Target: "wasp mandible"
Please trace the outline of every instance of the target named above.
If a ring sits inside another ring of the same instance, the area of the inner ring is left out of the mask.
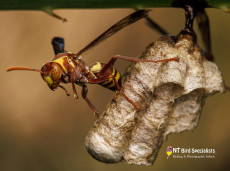
[[[59,86],[65,91],[66,95],[69,95],[67,91],[64,87],[60,85],[60,82],[65,83],[71,83],[73,91],[74,98],[77,99],[78,97],[75,85],[76,84],[82,87],[82,91],[81,93],[83,98],[87,103],[93,112],[98,115],[98,113],[95,107],[90,101],[87,96],[88,89],[86,85],[87,83],[92,84],[98,84],[102,86],[111,90],[118,91],[140,112],[141,108],[125,94],[120,90],[121,82],[121,78],[120,74],[113,66],[117,59],[121,59],[137,63],[140,62],[153,62],[153,63],[169,61],[176,61],[179,59],[177,57],[164,60],[160,60],[154,61],[152,60],[140,59],[117,55],[111,58],[109,62],[107,63],[96,62],[88,66],[86,64],[82,59],[83,54],[93,47],[94,47],[109,37],[113,35],[125,27],[147,16],[149,10],[138,10],[119,21],[103,33],[90,43],[77,53],[67,52],[64,49],[64,39],[56,37],[52,40],[54,51],[56,56],[51,61],[42,66],[41,70],[24,67],[12,67],[7,69],[7,71],[19,70],[23,70],[40,72],[43,79],[48,85],[51,90],[56,90]]]

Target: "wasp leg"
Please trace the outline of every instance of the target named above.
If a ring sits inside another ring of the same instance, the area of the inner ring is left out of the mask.
[[[70,79],[71,84],[72,82],[72,87],[73,91],[74,99],[78,99],[77,91],[76,90],[74,82],[74,77],[73,79],[74,74],[71,74]]]
[[[139,62],[149,62],[156,63],[160,62],[175,61],[179,61],[179,58],[177,57],[166,59],[162,60],[158,60],[154,61],[154,60],[141,59],[129,57],[118,55],[115,56],[111,58],[111,59],[102,69],[102,70],[96,75],[100,77],[101,76],[105,74],[108,69],[112,68],[117,59],[121,59],[126,60],[132,62],[138,63]]]
[[[114,76],[113,79],[116,86],[117,91],[123,95],[138,111],[141,111],[141,108],[133,101],[121,91],[120,87],[116,79],[115,78]]]
[[[135,108],[139,111],[142,109],[133,101],[121,91],[120,87],[115,77],[111,75],[105,75],[107,76],[103,76],[99,78],[87,80],[90,81],[88,82],[94,84],[98,84],[108,80],[108,79],[113,78],[116,88],[116,91],[120,92]]]
[[[83,98],[87,103],[91,109],[94,113],[97,118],[99,118],[99,116],[98,112],[96,108],[90,101],[87,97],[88,88],[87,87],[85,84],[83,84],[82,89],[82,96]]]
[[[64,89],[66,88],[60,85],[58,86],[61,88],[62,88],[67,96],[71,96],[70,95],[66,89]]]
[[[72,83],[72,87],[73,91],[74,99],[78,99],[78,97],[77,92],[73,81]]]

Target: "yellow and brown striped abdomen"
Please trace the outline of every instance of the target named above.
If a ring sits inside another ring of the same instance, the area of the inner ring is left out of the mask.
[[[97,77],[97,75],[102,69],[105,65],[104,63],[96,62],[94,63],[93,64],[89,66],[89,70]],[[116,85],[113,78],[110,78],[98,84],[108,89],[115,91],[116,89]],[[121,78],[120,74],[116,69],[112,68],[111,68],[103,75],[110,75],[114,77],[117,82],[118,82],[119,86],[121,86]]]

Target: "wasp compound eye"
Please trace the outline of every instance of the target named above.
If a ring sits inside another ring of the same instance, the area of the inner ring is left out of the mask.
[[[44,81],[47,83],[51,90],[55,90],[59,85],[61,77],[61,66],[60,68],[59,64],[50,62],[51,63],[47,63],[42,67],[41,71],[43,72],[41,75]]]
[[[51,79],[54,81],[59,80],[61,75],[61,66],[60,68],[59,64],[55,63],[52,63],[51,66],[52,67],[50,71]]]

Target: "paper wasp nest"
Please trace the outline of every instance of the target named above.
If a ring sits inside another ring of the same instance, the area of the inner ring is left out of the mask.
[[[140,62],[137,64],[133,64],[129,67],[128,71],[124,77],[122,87],[122,91],[137,104],[143,109],[139,113],[120,93],[116,93],[112,100],[108,105],[89,133],[86,139],[86,147],[88,152],[96,159],[103,162],[114,163],[123,161],[129,164],[138,164],[151,165],[157,156],[158,151],[166,137],[171,133],[179,133],[183,131],[194,129],[197,125],[206,97],[213,94],[224,92],[224,85],[222,76],[216,64],[207,60],[198,45],[193,43],[192,36],[186,34],[182,34],[178,36],[163,37],[148,46],[145,53],[140,57],[146,59],[159,60],[178,57],[179,61],[152,63]]]

